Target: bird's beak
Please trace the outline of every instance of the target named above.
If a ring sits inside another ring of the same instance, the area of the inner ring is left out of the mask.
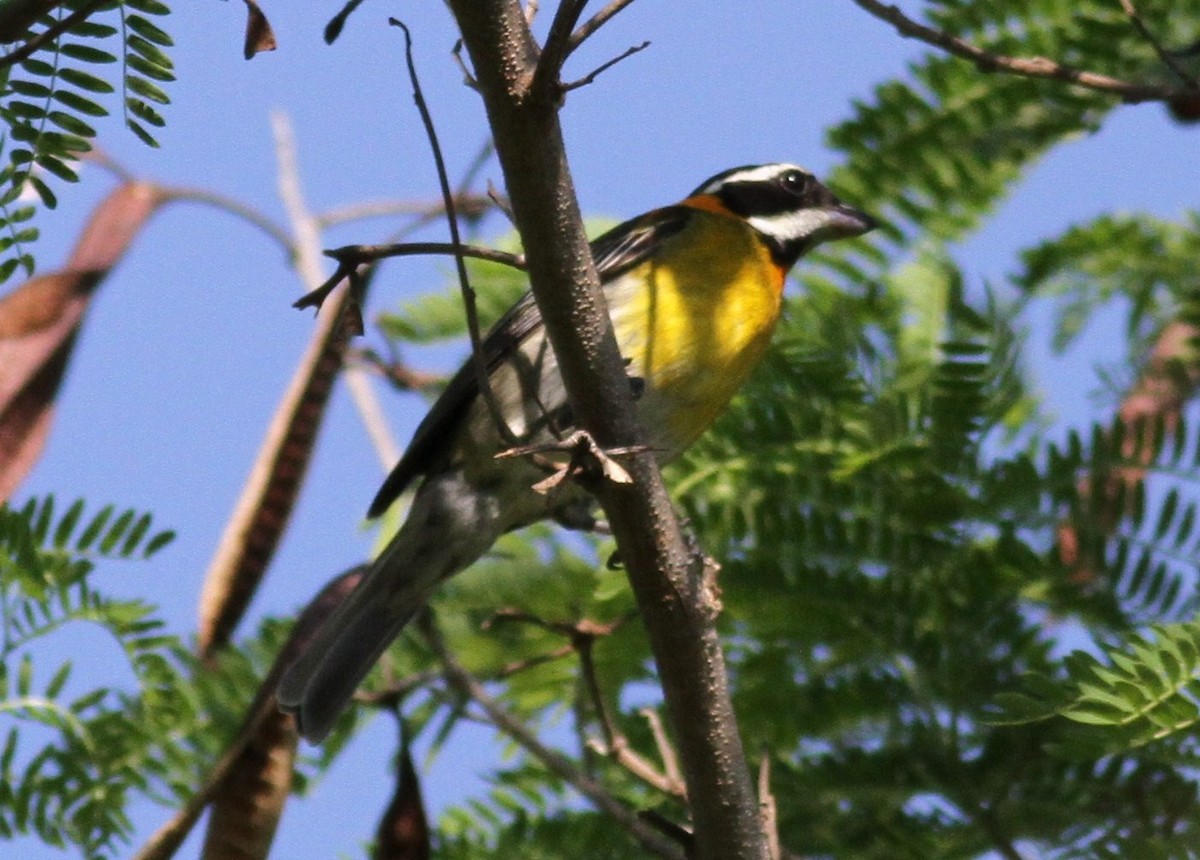
[[[828,220],[825,227],[827,234],[826,238],[850,238],[862,235],[878,227],[879,223],[875,218],[859,210],[838,201],[827,209]]]

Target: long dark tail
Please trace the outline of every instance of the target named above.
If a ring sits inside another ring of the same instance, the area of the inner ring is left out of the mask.
[[[428,481],[421,489],[402,528],[373,563],[362,582],[321,626],[307,650],[285,671],[276,695],[281,709],[296,714],[301,734],[313,744],[323,739],[379,657],[426,602],[439,582],[466,567],[486,551],[503,531],[496,502],[466,486],[461,475],[450,473]]]

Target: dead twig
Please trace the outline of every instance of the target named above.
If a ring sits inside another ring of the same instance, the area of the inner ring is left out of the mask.
[[[456,248],[452,243],[432,242],[413,243],[390,243],[374,245],[350,245],[324,251],[325,255],[338,261],[338,267],[334,274],[319,286],[293,303],[293,307],[300,309],[311,307],[319,309],[330,293],[345,279],[351,277],[359,266],[392,257],[427,255],[458,256],[480,259],[503,264],[523,271],[525,267],[524,256],[473,245],[460,245]]]
[[[639,714],[646,720],[650,728],[666,778],[673,783],[679,785],[682,792],[686,797],[686,785],[674,746],[667,736],[665,728],[659,715],[655,709],[647,707],[640,710]]]
[[[352,204],[329,210],[316,216],[319,225],[324,228],[356,220],[403,215],[417,216],[420,223],[428,223],[445,215],[444,203],[440,200],[435,203],[409,200],[384,200]],[[471,223],[480,219],[495,205],[486,195],[471,194],[460,189],[453,197],[460,216]]]
[[[362,348],[348,351],[347,360],[358,364],[380,375],[399,391],[417,391],[437,387],[447,380],[443,375],[413,369],[395,358],[386,359],[371,348]]]
[[[572,33],[568,42],[568,56],[572,53],[601,27],[633,2],[633,0],[613,0],[580,26]]]
[[[496,454],[496,459],[542,455],[554,452],[565,452],[571,455],[567,463],[556,466],[554,474],[532,486],[535,491],[545,494],[557,488],[566,478],[599,472],[606,479],[615,483],[628,484],[631,479],[626,469],[616,461],[616,457],[643,453],[649,450],[646,446],[631,446],[617,447],[607,450],[602,449],[587,431],[576,430],[563,439],[550,442],[512,447]]]
[[[651,43],[647,40],[631,47],[621,54],[602,64],[584,77],[563,85],[563,91],[568,92],[589,85],[594,82],[597,77],[605,71],[631,56],[647,48]]]
[[[781,845],[778,830],[778,820],[776,800],[770,789],[770,759],[769,755],[764,755],[760,763],[757,789],[758,793],[760,821],[767,846],[769,860],[781,860]]]
[[[433,620],[431,613],[425,613],[417,621],[431,649],[441,664],[448,684],[483,711],[491,725],[509,737],[556,775],[572,786],[654,855],[672,860],[684,860],[685,855],[678,845],[663,836],[566,757],[544,745],[520,719],[510,713],[484,689],[482,683],[469,673],[451,654]]]
[[[482,335],[476,304],[476,295],[467,273],[456,211],[443,156],[431,115],[423,95],[415,65],[411,32],[405,24],[396,18],[389,18],[389,24],[401,28],[405,39],[405,59],[415,102],[430,144],[443,200],[454,253],[454,257],[466,314],[468,331],[472,348],[471,362],[475,372],[479,389],[497,431],[507,444],[515,443],[516,438],[505,419],[493,392],[486,362],[482,350]]]

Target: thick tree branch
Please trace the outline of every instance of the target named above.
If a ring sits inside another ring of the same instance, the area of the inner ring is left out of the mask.
[[[578,209],[557,115],[558,87],[532,88],[535,71],[548,74],[516,0],[450,0],[483,99],[526,255],[531,285],[559,364],[575,415],[603,448],[638,446],[641,440],[622,358],[617,348]],[[725,667],[703,574],[705,561],[689,550],[652,454],[640,453],[626,459],[632,483],[601,482],[595,489],[620,547],[656,659],[682,759],[695,823],[696,846],[699,858],[766,858],[757,816],[757,806],[729,697]]]

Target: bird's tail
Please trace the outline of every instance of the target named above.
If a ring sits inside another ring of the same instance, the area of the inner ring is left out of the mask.
[[[323,739],[381,654],[422,607],[440,581],[469,565],[491,545],[499,534],[494,508],[460,491],[462,487],[438,488],[435,481],[422,487],[404,525],[371,566],[364,579],[322,625],[306,650],[285,672],[276,695],[281,708],[296,715],[301,734],[313,744]]]

